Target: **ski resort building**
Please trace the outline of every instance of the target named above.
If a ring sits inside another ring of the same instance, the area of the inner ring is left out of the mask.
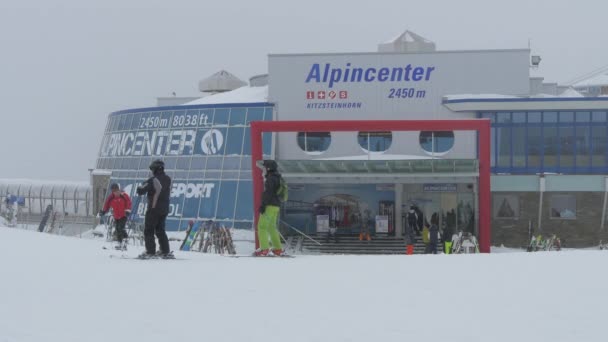
[[[489,245],[525,246],[531,234],[558,235],[566,246],[589,246],[607,238],[605,223],[608,188],[608,99],[593,91],[582,94],[572,88],[546,82],[535,74],[540,59],[528,49],[449,51],[436,51],[435,44],[409,31],[379,46],[377,52],[353,53],[271,54],[268,58],[268,74],[253,77],[248,85],[223,71],[198,84],[207,95],[197,99],[171,100],[170,105],[122,110],[109,114],[93,177],[93,198],[102,198],[110,183],[119,182],[125,191],[133,193],[135,186],[149,176],[148,166],[153,159],[162,158],[173,181],[168,229],[183,229],[191,219],[213,219],[228,227],[251,228],[254,222],[254,189],[252,152],[251,123],[305,121],[316,128],[302,123],[302,131],[264,131],[261,143],[263,158],[274,158],[289,184],[289,200],[282,206],[282,223],[308,234],[326,233],[332,227],[342,236],[359,234],[366,217],[370,217],[372,235],[402,238],[406,215],[412,205],[418,207],[427,221],[436,212],[441,227],[479,235],[481,251],[489,251]],[[385,120],[418,122],[432,119],[438,124],[421,129],[378,129]],[[477,131],[455,123],[480,119],[491,127],[487,140]],[[490,183],[483,187],[483,170],[488,170]],[[488,147],[489,168],[481,154]],[[323,122],[331,122],[332,129],[323,129]],[[381,122],[375,126],[366,126],[370,121]]]

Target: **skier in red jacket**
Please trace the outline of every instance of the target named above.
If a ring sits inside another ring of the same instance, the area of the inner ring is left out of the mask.
[[[110,208],[112,208],[115,221],[116,235],[117,241],[121,244],[124,239],[129,238],[125,228],[126,223],[131,213],[131,209],[132,203],[130,197],[125,192],[121,191],[119,186],[116,182],[111,185],[111,193],[106,200],[103,209],[99,212],[100,216],[105,215]]]

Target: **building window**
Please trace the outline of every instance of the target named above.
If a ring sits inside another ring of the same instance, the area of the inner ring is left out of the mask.
[[[494,217],[500,219],[519,219],[519,199],[517,195],[494,195],[493,203],[493,207]]]
[[[558,168],[559,148],[558,128],[555,126],[544,126],[543,129],[543,165],[545,169],[550,168]]]
[[[592,115],[592,121],[595,122],[606,122],[606,112],[593,112]]]
[[[392,142],[392,132],[358,132],[358,142],[361,147],[365,150],[369,152],[383,152],[387,150],[390,146]]]
[[[542,116],[541,112],[528,112],[528,123],[541,123],[542,121]]]
[[[574,195],[552,195],[550,201],[550,218],[567,219],[576,219],[576,199]]]
[[[570,126],[559,126],[559,135],[560,153],[559,166],[562,168],[566,168],[573,167],[574,165],[575,147],[576,149],[575,140],[574,127]]]
[[[606,127],[605,125],[594,125],[591,129],[591,133],[592,135],[591,140],[592,148],[591,146],[592,164],[593,167],[605,167],[606,163],[606,146],[608,142]]]
[[[542,153],[543,144],[542,127],[538,126],[529,126],[527,129],[527,163],[528,167],[534,170],[540,170],[541,164]]]
[[[454,143],[454,133],[451,131],[438,131],[434,132],[430,131],[420,131],[419,141],[420,145],[424,151],[431,153],[443,153],[449,151],[453,147]]]
[[[320,153],[325,151],[329,148],[331,141],[331,136],[330,132],[299,132],[297,135],[297,141],[300,148],[304,151],[310,153]]]
[[[512,167],[526,167],[526,127],[522,125],[519,125],[512,127],[512,152],[513,156]]]

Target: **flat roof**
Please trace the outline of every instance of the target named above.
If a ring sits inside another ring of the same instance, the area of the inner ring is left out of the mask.
[[[468,111],[500,111],[523,110],[608,110],[608,97],[576,97],[570,98],[564,97],[534,98],[506,97],[486,98],[481,96],[478,98],[451,98],[444,97],[442,104],[449,109],[455,112]]]
[[[282,57],[305,56],[336,56],[359,55],[422,55],[426,54],[430,55],[437,54],[452,54],[475,53],[493,53],[516,52],[530,52],[530,49],[524,48],[526,49],[498,49],[476,50],[443,50],[437,51],[415,52],[369,52],[331,53],[304,53],[282,54],[268,54],[268,57]]]

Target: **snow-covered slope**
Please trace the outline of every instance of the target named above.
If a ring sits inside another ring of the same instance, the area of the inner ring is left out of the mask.
[[[298,256],[294,258],[233,258],[195,253],[177,252],[178,260],[138,260],[109,258],[109,254],[117,252],[102,249],[103,241],[63,237],[10,228],[0,228],[0,341],[14,342],[45,341],[199,341],[266,342],[332,341],[602,341],[606,339],[604,325],[608,311],[607,273],[608,253],[599,250],[537,253],[506,253],[486,255],[372,256]],[[135,256],[140,249],[132,248],[129,253]]]

